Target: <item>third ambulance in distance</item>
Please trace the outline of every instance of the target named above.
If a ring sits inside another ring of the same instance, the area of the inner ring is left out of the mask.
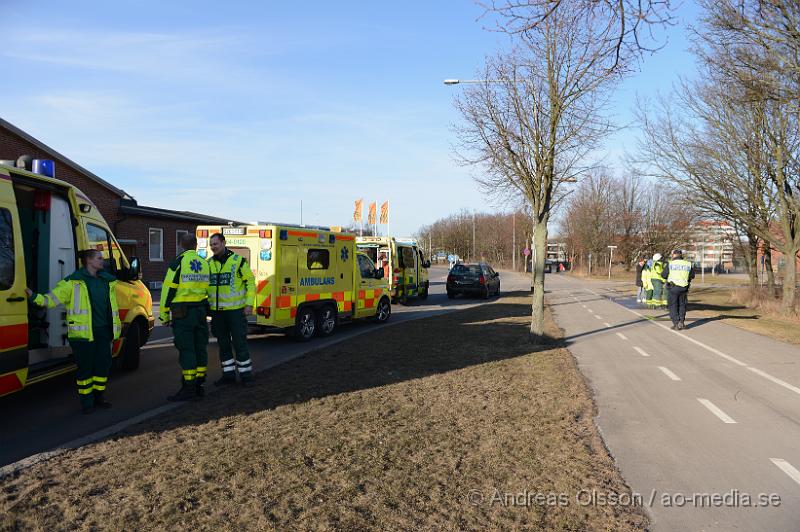
[[[379,267],[384,269],[384,281],[388,289],[393,302],[398,301],[404,305],[411,296],[426,299],[429,293],[429,272],[430,262],[424,258],[421,250],[415,240],[386,236],[365,236],[356,238],[357,246],[360,251],[368,255]]]

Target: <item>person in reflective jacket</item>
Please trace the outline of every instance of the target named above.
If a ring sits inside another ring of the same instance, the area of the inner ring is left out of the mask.
[[[78,393],[83,413],[88,414],[96,408],[111,408],[111,403],[105,400],[104,395],[112,362],[112,342],[120,337],[121,326],[115,288],[117,282],[115,277],[103,271],[104,261],[101,252],[93,248],[79,253],[83,267],[61,281],[48,294],[34,294],[29,288],[25,291],[33,304],[50,308],[60,305],[65,306],[67,314],[68,338],[77,366],[76,378]]]
[[[211,328],[218,341],[220,362],[222,367],[222,377],[215,382],[216,387],[236,382],[236,371],[243,386],[249,385],[253,380],[252,364],[247,343],[247,316],[252,313],[255,296],[255,279],[246,259],[226,247],[226,239],[221,233],[211,235],[209,242],[213,255],[208,261],[210,270],[210,283],[208,289],[208,297],[212,320]]]
[[[171,325],[173,329],[173,342],[179,353],[179,361],[182,371],[182,385],[178,392],[167,398],[171,401],[188,401],[203,397],[207,365],[208,326],[206,321],[207,311],[207,292],[210,278],[208,263],[196,252],[197,240],[194,234],[184,234],[181,239],[180,245],[184,250],[170,264],[163,283],[160,301],[160,319],[164,325]]]
[[[685,329],[685,319],[688,295],[691,281],[694,277],[694,273],[691,262],[683,259],[682,251],[676,250],[672,252],[672,258],[664,269],[661,274],[662,278],[666,280],[668,288],[668,306],[673,330],[681,330]]]

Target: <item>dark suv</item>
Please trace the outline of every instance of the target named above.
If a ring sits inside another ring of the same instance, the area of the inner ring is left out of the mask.
[[[485,299],[494,294],[499,294],[500,288],[500,276],[486,263],[481,263],[477,264],[457,264],[451,269],[447,278],[446,287],[448,298],[452,299],[458,294],[468,294],[479,295]]]

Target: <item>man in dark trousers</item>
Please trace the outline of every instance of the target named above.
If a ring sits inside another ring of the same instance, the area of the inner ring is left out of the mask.
[[[661,274],[662,278],[666,280],[668,289],[668,304],[670,317],[673,323],[672,330],[681,330],[685,329],[685,320],[688,291],[690,286],[691,281],[694,277],[694,273],[691,262],[683,259],[682,251],[676,250],[672,252],[672,259],[664,268]]]
[[[172,325],[175,346],[179,352],[179,361],[182,371],[182,386],[176,394],[168,397],[169,401],[188,401],[203,396],[207,364],[208,327],[206,320],[207,294],[210,276],[208,263],[196,252],[197,240],[194,234],[184,234],[180,243],[184,251],[170,263],[162,288],[160,303],[160,319],[164,325]]]

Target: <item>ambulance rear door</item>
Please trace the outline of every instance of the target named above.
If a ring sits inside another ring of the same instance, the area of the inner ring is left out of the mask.
[[[20,225],[11,178],[0,170],[0,396],[7,394],[22,388],[27,377],[28,357],[28,341],[27,298],[25,293],[26,276]]]

